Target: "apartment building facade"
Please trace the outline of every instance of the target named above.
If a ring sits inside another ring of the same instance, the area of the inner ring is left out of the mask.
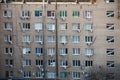
[[[86,80],[88,73],[87,71],[92,67],[99,66],[104,67],[112,72],[106,74],[114,75],[117,72],[113,70],[120,62],[120,47],[119,43],[120,39],[119,34],[120,36],[120,0],[82,0],[75,2],[74,0],[62,1],[63,0],[57,2],[51,1],[40,2],[36,0],[36,1],[21,2],[13,1],[1,1],[0,6],[0,45],[0,80],[9,79],[24,80],[28,79],[35,80],[52,80],[56,79],[63,80]],[[112,80],[118,80],[115,76]]]

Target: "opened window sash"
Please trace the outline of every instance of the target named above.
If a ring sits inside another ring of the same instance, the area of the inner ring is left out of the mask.
[[[93,54],[93,49],[89,48],[85,49],[85,52],[87,56],[92,56]]]
[[[55,29],[55,24],[49,23],[51,24],[48,24],[47,28],[48,26],[48,30],[54,31]]]
[[[66,36],[60,36],[60,39],[61,43],[67,43],[68,41],[68,37]]]
[[[37,31],[42,30],[42,23],[35,23],[35,30],[39,30]]]

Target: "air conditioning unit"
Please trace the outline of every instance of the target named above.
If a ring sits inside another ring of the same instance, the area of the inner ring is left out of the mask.
[[[40,44],[43,44],[43,42],[41,41],[37,42]]]
[[[54,30],[50,30],[53,32],[55,32],[55,29],[52,29]]]
[[[14,67],[12,66],[14,65],[9,65],[10,68]]]
[[[65,21],[67,19],[65,17],[61,17],[62,21]]]
[[[36,73],[32,72],[32,75],[35,76],[35,74]]]
[[[63,66],[64,69],[67,69],[67,66]]]
[[[40,29],[36,29],[37,32],[40,32]]]
[[[36,53],[37,56],[41,56],[41,53]]]
[[[80,29],[77,29],[77,32],[80,32]]]
[[[30,17],[28,16],[24,17],[27,19],[30,19]]]
[[[50,18],[54,20],[55,18],[56,17],[52,17]]]
[[[24,71],[21,69],[19,69],[19,72],[22,73]]]
[[[65,41],[60,42],[64,45],[66,45],[68,43]]]
[[[19,17],[23,20],[25,20],[25,17],[23,16]]]
[[[21,30],[24,32],[27,30],[23,29]]]
[[[10,56],[13,56],[13,53],[9,53]]]
[[[106,3],[109,3],[109,0],[106,0]]]
[[[41,65],[37,65],[37,68],[40,69],[41,67]]]
[[[93,43],[91,42],[86,42],[86,45],[91,45]]]
[[[29,44],[32,42],[28,41],[25,43]]]
[[[91,29],[87,31],[92,32],[94,31]]]
[[[89,57],[93,56],[93,54],[86,54],[87,57]]]
[[[13,17],[11,16],[7,16],[8,19]]]
[[[7,41],[11,44],[12,44],[12,41]]]
[[[63,56],[67,55],[64,53],[59,54],[62,56]]]
[[[54,54],[52,53],[48,54],[52,57]]]
[[[8,31],[12,31],[12,28],[9,28]]]

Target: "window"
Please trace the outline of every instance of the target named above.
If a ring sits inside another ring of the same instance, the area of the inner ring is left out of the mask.
[[[31,76],[31,71],[24,71],[24,78],[30,78]]]
[[[60,30],[67,30],[67,23],[61,23],[60,26]]]
[[[48,42],[55,42],[55,36],[48,36]]]
[[[114,2],[114,0],[105,0],[107,4],[108,3]]]
[[[80,23],[74,23],[72,24],[73,30],[80,32]]]
[[[68,61],[66,60],[61,60],[60,64],[62,68],[63,66],[65,69],[68,65]]]
[[[68,53],[68,49],[66,48],[61,48],[60,51],[60,55],[67,55]]]
[[[93,49],[89,48],[86,48],[85,51],[85,55],[89,57],[93,55],[94,52]]]
[[[108,56],[110,56],[114,55],[114,49],[107,49],[106,52]]]
[[[86,25],[85,23],[85,30],[88,31],[92,32],[92,24],[91,23],[87,23]]]
[[[22,19],[26,18],[30,18],[30,11],[26,10],[23,10],[21,16]]]
[[[73,11],[73,12],[72,16],[76,18],[78,18],[80,16],[80,12],[78,11]]]
[[[30,48],[23,48],[23,54],[30,54],[31,52]]]
[[[12,16],[12,11],[10,10],[4,10],[3,16],[7,18],[11,18]]]
[[[60,36],[60,43],[66,44],[67,42],[68,44],[68,36]]]
[[[73,48],[73,55],[80,55],[80,48]]]
[[[5,35],[4,37],[4,41],[7,42],[11,42],[12,44],[12,36],[10,35]]]
[[[80,79],[80,72],[73,72],[73,78],[76,79]]]
[[[41,17],[42,15],[42,11],[40,10],[35,10],[35,17]]]
[[[114,66],[114,61],[107,61],[107,65],[106,63],[107,67],[114,67],[115,65]]]
[[[52,55],[50,56],[55,55],[55,48],[48,48],[48,55]]]
[[[30,43],[30,35],[24,35],[22,38],[23,43],[24,42],[26,42]]]
[[[91,44],[93,41],[93,36],[85,36],[85,41],[87,44]]]
[[[35,23],[35,30],[39,32],[41,29],[42,31],[42,23]]]
[[[85,62],[85,66],[88,67],[93,66],[93,61],[90,60],[86,60]]]
[[[36,62],[36,66],[43,66],[43,60],[38,60],[37,58]]]
[[[11,59],[6,59],[5,61],[5,65],[8,66],[13,67],[14,61]]]
[[[61,12],[60,10],[60,17],[63,18],[67,17],[67,11],[66,10],[62,10]]]
[[[25,31],[30,30],[30,23],[23,23],[22,26],[22,30]]]
[[[47,26],[48,30],[54,32],[55,30],[55,24],[54,23],[51,23],[47,24]]]
[[[5,50],[5,54],[12,54],[13,52],[13,48],[7,47],[3,50]]]
[[[5,71],[5,77],[7,78],[10,77],[8,78],[13,77],[13,73],[15,73],[11,70],[9,71]]]
[[[5,30],[9,30],[12,31],[13,25],[12,23],[4,23],[4,28]]]
[[[56,78],[56,76],[54,75],[57,75],[53,72],[48,72],[48,78]]]
[[[50,18],[55,18],[55,11],[54,10],[52,11],[47,11],[47,17]]]
[[[107,36],[107,39],[106,39],[108,43],[114,43],[114,36]]]
[[[86,19],[91,19],[92,17],[92,11],[85,11],[85,15],[84,13]]]
[[[43,78],[42,72],[38,72],[37,70],[36,75],[36,77],[39,78]]]
[[[107,17],[114,17],[114,11],[107,11],[106,13]]]
[[[80,36],[73,36],[72,38],[72,42],[75,43],[80,43]]]
[[[68,72],[60,72],[60,78],[67,78],[68,76]]]
[[[26,66],[30,66],[31,64],[31,60],[27,59],[25,60],[23,60],[23,67]]]
[[[73,66],[75,67],[79,67],[80,65],[80,60],[73,60]]]
[[[48,60],[48,65],[51,67],[55,67],[55,60]]]
[[[35,51],[36,55],[41,56],[39,55],[43,54],[43,48],[35,48]]]
[[[107,25],[106,23],[106,28],[109,30],[114,30],[115,25],[112,23],[108,23]]]
[[[35,38],[35,42],[37,43],[41,43],[42,45],[43,37],[39,35],[36,35]]]

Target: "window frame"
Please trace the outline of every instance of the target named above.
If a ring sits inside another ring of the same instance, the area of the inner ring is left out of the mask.
[[[30,35],[23,35],[22,37],[22,41],[25,42],[31,42],[31,38]]]
[[[55,11],[53,10],[49,11],[51,10],[47,11],[47,17],[50,18],[55,18]]]
[[[73,55],[80,55],[80,48],[73,48]]]
[[[106,52],[107,56],[114,56],[115,52],[115,49],[113,48],[110,48],[106,49]]]
[[[106,11],[106,16],[109,18],[114,18],[115,16],[115,11],[111,11],[113,10],[109,11]],[[113,13],[113,14],[112,15],[112,13]],[[111,14],[111,15],[110,16],[110,14]]]
[[[115,41],[115,37],[113,36],[107,36],[106,41],[109,43],[114,43]],[[109,40],[112,39],[114,40]]]
[[[72,43],[80,43],[80,36],[72,36]]]
[[[85,60],[85,67],[92,67],[93,65],[93,61],[91,60]]]
[[[61,18],[66,18],[67,16],[67,10],[60,10],[59,14],[60,12],[59,16],[60,15]]]
[[[65,72],[60,72],[60,78],[67,78],[68,76],[68,72],[63,71]]]
[[[3,17],[8,18],[12,18],[12,10],[4,10],[3,13]]]
[[[67,55],[68,53],[68,48],[60,48],[60,55]]]
[[[106,64],[106,66],[110,68],[114,68],[115,66],[115,62],[113,61],[107,61]],[[111,65],[110,66],[110,64],[111,64]]]
[[[80,79],[80,72],[72,72],[72,75],[73,79]]]
[[[39,59],[35,59],[37,60],[34,62],[36,62],[36,66],[43,66],[43,60]]]
[[[80,60],[72,60],[73,65],[72,63],[73,67],[80,67],[81,65],[81,64]]]
[[[79,18],[80,16],[80,11],[76,11],[74,10],[72,14],[73,17],[75,18]]]
[[[49,59],[48,62],[48,66],[51,67],[55,67],[56,65],[55,66],[56,62],[54,59]]]
[[[26,59],[22,61],[22,63],[23,67],[27,66],[31,66],[31,60],[30,59]]]

